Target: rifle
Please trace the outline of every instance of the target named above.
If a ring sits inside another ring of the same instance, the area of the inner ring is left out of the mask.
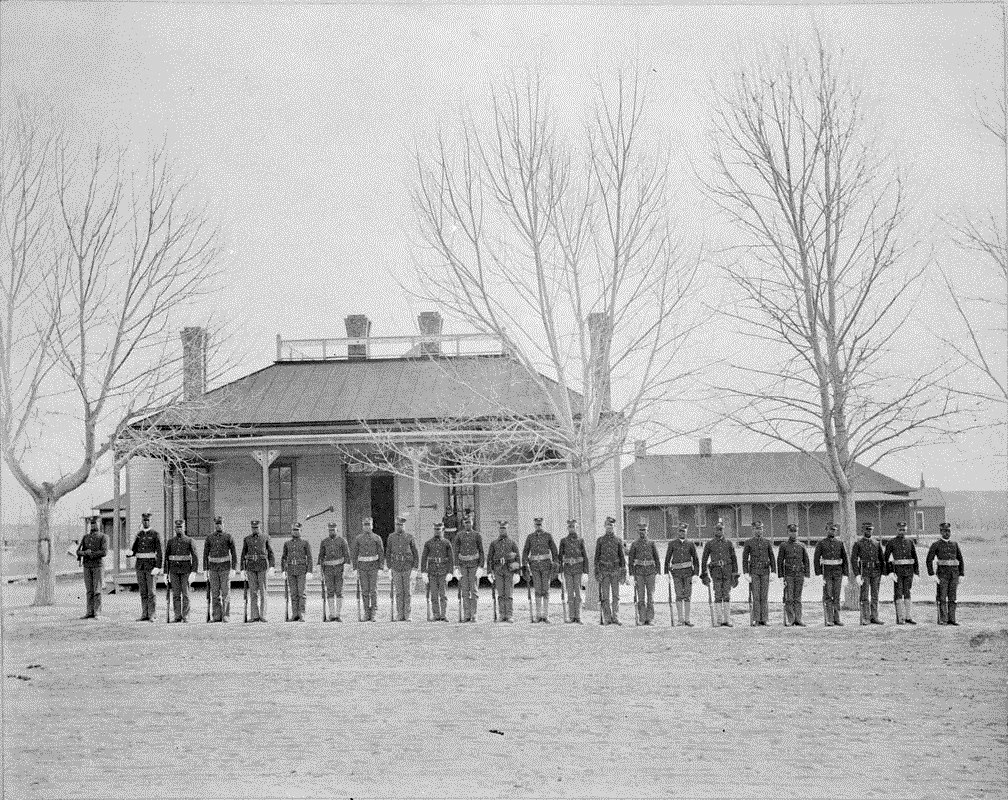
[[[322,598],[322,622],[329,622],[327,607],[327,597],[325,575],[323,567],[319,565],[320,573],[320,579]]]
[[[211,611],[211,593],[209,575],[209,571],[205,571],[206,581],[207,612],[206,622],[210,623],[212,618]]]
[[[783,595],[783,621],[784,627],[788,627],[788,617],[789,595],[786,577],[784,580]]]
[[[638,603],[638,586],[635,579],[634,582],[634,602],[635,622],[635,626],[640,625],[640,617]]]
[[[752,576],[750,573],[748,589],[748,606],[750,627],[755,625],[753,613],[753,599]]]
[[[565,580],[565,576],[562,571],[560,575],[561,585],[561,595],[563,614],[563,619],[564,623],[569,622],[568,615],[568,606],[566,597]]]
[[[456,579],[457,586],[458,606],[458,619],[461,624],[462,621],[462,603],[461,586],[461,582],[460,577]]]
[[[394,573],[390,568],[390,621],[396,621],[394,586]]]
[[[716,627],[714,619],[713,601],[711,588],[709,578],[706,584],[707,588],[709,608],[710,612],[711,624],[711,628]]]
[[[290,606],[289,597],[289,584],[287,578],[286,572],[282,571],[283,578],[284,582],[285,598],[285,622],[290,621],[289,606]]]
[[[248,585],[247,570],[243,570],[244,577],[243,586],[243,597],[244,613],[243,622],[248,624]]]
[[[601,581],[598,578],[598,571],[596,568],[596,578],[598,586],[598,595],[600,614],[600,625],[604,625],[604,614],[603,610],[602,589]]]
[[[527,594],[529,605],[529,610],[530,622],[536,622],[534,617],[531,587],[531,572],[526,570],[526,576]]]
[[[670,618],[670,627],[674,627],[674,618],[673,614],[672,601],[672,577],[671,573],[667,573],[668,581],[668,599]]]
[[[358,620],[359,622],[363,621],[363,614],[361,598],[361,591],[359,573],[358,571],[356,582],[356,595],[358,611]]]
[[[498,620],[497,602],[496,587],[496,575],[493,575],[491,582],[492,593],[493,611],[493,617],[495,624]]]

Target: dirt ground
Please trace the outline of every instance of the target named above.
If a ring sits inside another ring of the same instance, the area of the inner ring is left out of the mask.
[[[413,623],[359,624],[350,598],[349,623],[322,625],[316,597],[306,624],[205,625],[203,597],[196,597],[190,625],[137,624],[138,595],[105,596],[103,621],[80,621],[76,584],[60,583],[57,607],[30,609],[31,586],[10,586],[4,591],[4,788],[8,797],[446,797],[479,796],[733,797],[1004,796],[1008,793],[1008,607],[961,607],[959,629],[933,625],[934,605],[917,606],[918,626],[860,627],[850,611],[844,628],[824,628],[818,604],[806,603],[807,629],[783,628],[776,608],[769,628],[750,628],[738,603],[734,629],[710,629],[705,602],[694,606],[698,628],[669,630],[667,605],[657,608],[658,627],[634,628],[632,609],[623,606],[623,628],[563,625],[555,603],[553,625],[529,625],[523,596],[516,596],[516,624],[493,626],[487,597],[475,625],[426,623],[422,598],[414,597]],[[273,597],[271,611],[282,618],[283,598]]]

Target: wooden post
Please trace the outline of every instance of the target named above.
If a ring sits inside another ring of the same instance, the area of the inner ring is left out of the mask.
[[[113,524],[112,528],[113,548],[113,593],[118,591],[121,568],[120,542],[121,538],[121,466],[113,449]]]
[[[269,468],[279,455],[278,451],[271,450],[267,451],[254,450],[252,453],[253,458],[261,465],[262,514],[261,525],[266,536],[269,537]]]

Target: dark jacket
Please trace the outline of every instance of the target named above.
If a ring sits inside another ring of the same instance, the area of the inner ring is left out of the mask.
[[[407,572],[419,566],[419,555],[413,536],[405,531],[401,533],[394,531],[388,537],[385,552],[385,560],[389,569],[399,572]]]
[[[335,535],[324,538],[320,544],[318,556],[318,563],[325,570],[342,572],[344,566],[349,560],[349,548],[343,536]]]
[[[814,571],[815,575],[832,574],[840,573],[845,576],[848,572],[848,559],[846,549],[842,541],[835,537],[827,537],[816,544],[813,557]]]
[[[964,576],[964,560],[958,543],[951,540],[938,539],[930,547],[926,556],[926,566],[928,575],[935,575],[935,561],[937,560],[937,570],[939,575],[947,574],[957,571],[960,577]]]
[[[486,569],[487,573],[494,572],[503,573],[507,572],[514,573],[520,571],[520,558],[517,545],[509,536],[505,535],[496,539],[491,542],[487,552]]]
[[[887,572],[893,572],[899,575],[919,575],[919,563],[916,548],[911,540],[903,535],[898,535],[887,543],[884,553],[884,560]]]
[[[461,529],[458,534],[456,542],[455,553],[457,565],[460,569],[474,569],[482,566],[485,560],[485,553],[483,541],[478,531]]]
[[[781,544],[778,550],[777,571],[780,577],[810,577],[810,563],[806,548],[797,540],[793,541],[787,540]]]
[[[696,576],[700,574],[700,564],[698,552],[695,543],[687,539],[679,540],[678,538],[672,540],[667,547],[664,565],[664,570],[666,574],[681,573],[687,569],[691,570],[691,576]]]
[[[77,549],[77,557],[85,568],[94,568],[101,567],[108,550],[108,540],[106,534],[99,532],[87,532],[82,538]]]
[[[543,529],[530,533],[525,542],[522,554],[522,565],[527,569],[541,570],[552,569],[558,560],[558,549],[551,534]]]
[[[587,551],[583,539],[574,532],[561,539],[558,550],[558,559],[562,571],[567,574],[589,574]]]
[[[736,578],[739,574],[737,556],[733,544],[725,538],[714,538],[706,543],[703,550],[701,566],[701,576],[715,575],[724,578],[730,576]]]
[[[275,566],[275,557],[268,537],[260,533],[252,533],[244,538],[241,559],[242,569],[254,572],[260,572]]]
[[[607,574],[619,573],[625,576],[627,568],[626,555],[621,539],[617,538],[614,532],[607,532],[597,540],[595,549],[594,566],[596,576]]]
[[[362,531],[353,541],[350,547],[350,556],[355,570],[376,571],[382,568],[384,561],[384,548],[381,538],[375,532],[366,533]]]
[[[165,554],[166,572],[174,574],[188,574],[199,570],[199,560],[194,541],[187,535],[183,534],[174,536],[168,541],[165,547]]]
[[[885,564],[881,545],[876,540],[863,537],[853,544],[851,552],[852,571],[854,575],[866,578],[885,574]]]
[[[754,536],[745,542],[742,553],[742,565],[743,573],[757,575],[769,575],[775,573],[775,560],[771,542],[762,536]]]
[[[631,543],[628,558],[629,571],[631,575],[647,577],[658,573],[661,564],[655,544],[652,540],[637,538]]]
[[[454,563],[454,553],[451,543],[445,538],[435,536],[428,540],[424,545],[420,562],[420,571],[430,575],[443,576],[452,571]]]
[[[146,530],[141,529],[137,534],[133,542],[131,550],[135,558],[135,567],[137,571],[146,571],[161,567],[163,562],[163,551],[160,533],[153,529]]]
[[[203,571],[210,570],[222,571],[232,569],[237,563],[237,556],[235,544],[232,537],[224,531],[219,533],[215,531],[207,537],[204,545],[203,556]]]
[[[285,542],[281,558],[281,570],[289,575],[303,575],[310,571],[313,563],[310,544],[302,538],[291,538]]]

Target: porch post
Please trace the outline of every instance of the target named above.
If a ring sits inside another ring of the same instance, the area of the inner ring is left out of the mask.
[[[408,452],[412,463],[413,520],[414,538],[419,549],[423,547],[422,533],[420,529],[421,520],[420,505],[420,450],[416,448],[410,448]],[[416,592],[422,590],[422,578],[418,567],[413,587]]]
[[[120,559],[121,522],[120,518],[121,510],[121,466],[113,449],[113,545],[114,549],[113,572],[113,593],[118,591],[121,567]]]
[[[262,529],[268,538],[269,534],[269,468],[279,455],[278,451],[270,450],[256,450],[252,452],[253,458],[260,464],[261,468],[262,515],[261,522]]]

